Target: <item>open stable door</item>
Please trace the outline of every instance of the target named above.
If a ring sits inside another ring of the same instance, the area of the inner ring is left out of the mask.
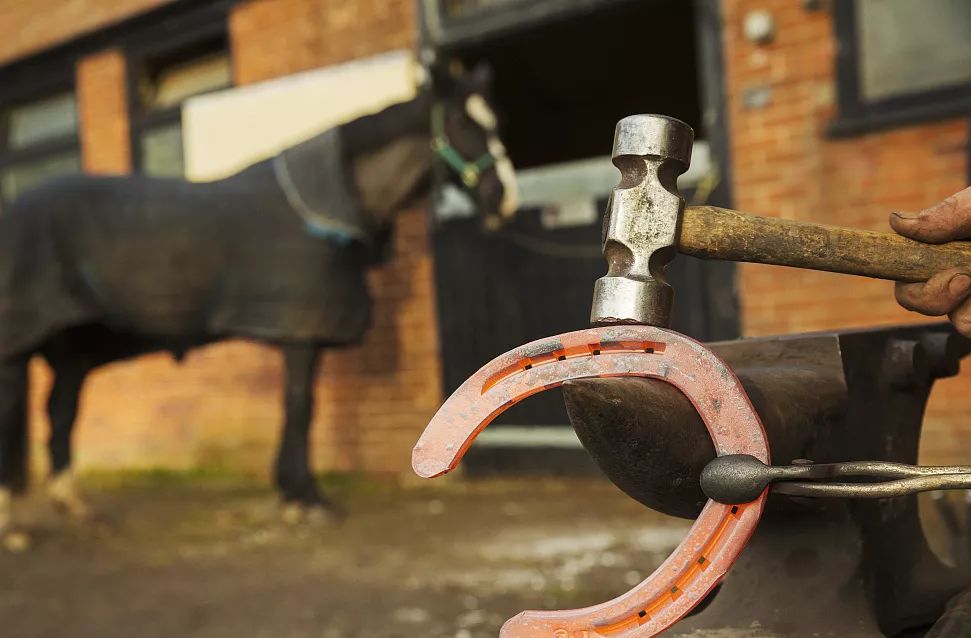
[[[683,195],[717,205],[730,205],[720,91],[701,92],[706,79],[717,75],[708,56],[721,49],[709,40],[720,37],[718,23],[702,16],[716,6],[707,0],[619,0],[595,3],[570,0],[536,0],[527,12],[521,0],[448,2],[422,2],[425,45],[444,57],[457,57],[470,65],[484,61],[492,66],[495,79],[493,100],[499,112],[502,137],[516,166],[525,203],[512,222],[497,232],[486,231],[474,214],[457,215],[440,206],[435,212],[433,246],[445,393],[451,393],[472,373],[498,354],[535,339],[588,326],[594,281],[607,271],[600,250],[602,222],[608,196],[620,177],[609,158],[616,121],[629,114],[655,112],[680,118],[695,128],[697,140],[691,170],[680,180]],[[506,413],[478,439],[464,466],[471,473],[516,471],[573,472],[589,470],[590,463],[571,429],[559,391],[534,396]],[[739,333],[733,267],[678,256],[667,270],[677,295],[673,328],[702,340],[734,338]],[[652,61],[649,74],[644,66],[646,33],[650,33],[652,51],[667,50],[663,65]],[[706,111],[718,117],[701,118]]]

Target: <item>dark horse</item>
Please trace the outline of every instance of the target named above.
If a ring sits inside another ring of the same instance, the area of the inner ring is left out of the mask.
[[[70,512],[82,516],[86,509],[71,480],[71,433],[85,376],[100,365],[154,351],[170,351],[179,359],[190,348],[230,338],[250,338],[280,347],[285,360],[285,419],[274,476],[284,502],[306,508],[326,505],[308,466],[308,434],[313,408],[313,382],[322,349],[359,344],[368,325],[371,303],[364,272],[374,262],[394,215],[426,192],[435,166],[489,217],[509,208],[514,185],[485,96],[488,72],[478,71],[437,82],[435,94],[423,89],[414,100],[350,121],[222,181],[200,183],[144,177],[73,177],[55,180],[21,196],[0,218],[0,535],[9,524],[11,494],[26,485],[28,359],[37,353],[45,358],[55,375],[47,406],[50,418],[51,497]]]

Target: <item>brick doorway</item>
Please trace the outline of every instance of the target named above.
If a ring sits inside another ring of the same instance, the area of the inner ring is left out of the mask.
[[[705,31],[708,2],[689,3],[682,0],[641,1],[603,3],[591,11],[553,13],[531,23],[491,30],[483,18],[481,31],[439,48],[439,55],[457,56],[469,65],[483,60],[492,66],[504,137],[529,201],[508,230],[497,234],[483,231],[476,219],[437,218],[433,235],[444,391],[450,393],[479,366],[505,350],[533,339],[588,326],[593,282],[606,271],[599,253],[600,228],[607,197],[617,175],[608,163],[615,121],[632,113],[656,112],[679,117],[694,127],[700,143],[694,154],[701,164],[719,165],[725,162],[718,145],[725,133],[721,118],[714,119],[715,131],[704,126],[702,89],[711,51],[721,52],[718,26]],[[513,472],[572,473],[592,471],[592,464],[573,434],[558,390],[533,397],[506,413],[482,435],[464,465],[473,474]],[[738,323],[731,268],[681,257],[667,270],[678,295],[673,328],[704,340],[737,337]],[[727,205],[727,187],[722,184],[707,202]],[[708,170],[696,166],[695,177],[681,186],[689,200],[698,177]],[[703,38],[717,38],[714,48],[701,46]],[[571,201],[556,201],[565,190],[572,190]],[[501,21],[494,7],[489,14]]]

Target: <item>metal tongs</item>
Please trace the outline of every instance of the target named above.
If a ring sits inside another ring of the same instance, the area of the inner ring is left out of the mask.
[[[771,486],[772,492],[791,496],[877,499],[903,496],[929,491],[971,488],[971,466],[920,466],[884,461],[856,461],[833,463],[820,463],[799,459],[787,466],[770,466],[749,455],[735,454],[716,457],[703,469],[700,480],[702,489],[709,498],[724,504],[738,504],[750,502]],[[857,481],[835,482],[831,480],[851,477],[862,479]]]

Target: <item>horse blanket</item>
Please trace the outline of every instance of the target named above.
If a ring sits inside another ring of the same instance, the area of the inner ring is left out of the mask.
[[[31,352],[52,335],[69,326],[97,323],[122,331],[163,339],[246,337],[270,340],[310,340],[331,346],[359,343],[368,325],[371,303],[364,274],[372,256],[368,243],[375,234],[358,210],[352,182],[344,172],[338,136],[325,137],[316,147],[313,140],[219,182],[201,183],[138,176],[110,177],[76,176],[55,180],[21,196],[0,217],[0,358]]]

